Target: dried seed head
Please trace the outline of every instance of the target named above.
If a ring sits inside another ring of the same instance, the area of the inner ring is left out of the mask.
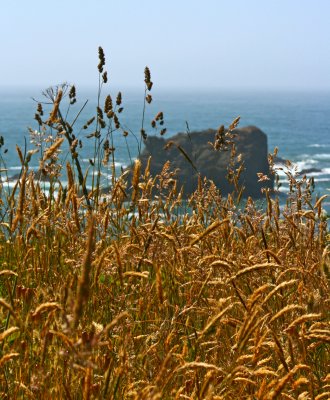
[[[171,148],[175,143],[172,141],[168,141],[164,147],[164,150],[167,150]]]
[[[104,152],[104,156],[102,160],[102,164],[105,166],[109,163],[110,155],[111,155],[111,151],[110,149],[106,149]]]
[[[98,117],[99,118],[103,119],[103,113],[101,108],[99,107],[96,108]]]
[[[48,159],[49,159],[57,152],[64,140],[63,136],[62,138],[58,138],[54,144],[47,149],[44,153],[43,157],[43,161],[45,161]]]
[[[156,116],[155,119],[156,121],[160,121],[163,120],[164,116],[163,118],[163,112],[159,112]]]
[[[151,90],[153,85],[153,81],[152,83],[151,81],[146,84],[147,86],[147,88],[150,92]]]
[[[97,132],[95,131],[90,134],[86,135],[86,139],[87,137],[88,139],[93,137],[97,137]]]
[[[115,115],[114,113],[113,118],[115,124],[115,128],[118,129],[120,128],[120,123],[118,118],[116,114]]]
[[[106,83],[107,83],[108,79],[107,72],[106,70],[102,75],[103,82]]]
[[[42,120],[40,116],[40,114],[36,113],[34,119],[39,123],[37,124],[42,125],[43,124]]]
[[[74,183],[73,172],[71,166],[69,162],[67,162],[66,166],[67,170],[68,184],[68,190],[72,189],[74,187]]]
[[[118,106],[121,105],[122,101],[122,96],[121,92],[118,92],[117,98],[116,99],[116,103]]]
[[[123,131],[123,136],[126,137],[128,136],[128,132],[127,131]]]
[[[148,90],[150,91],[152,87],[153,83],[151,81],[151,76],[149,68],[146,65],[144,72],[145,78],[144,80],[146,84]]]
[[[216,133],[216,138],[222,137],[224,134],[224,125],[221,125],[218,129]]]
[[[43,104],[39,103],[38,102],[37,111],[39,114],[40,115],[42,116],[43,114],[43,110],[42,105]]]
[[[140,129],[142,130],[140,132],[143,139],[144,140],[148,139],[147,138],[147,135],[144,129]]]
[[[258,182],[262,182],[270,180],[270,178],[266,175],[260,172],[258,173],[257,174],[258,178]]]
[[[234,119],[234,120],[229,127],[229,131],[230,131],[236,128],[239,123],[240,119],[240,116],[238,116],[238,117]]]
[[[151,121],[151,125],[154,129],[156,126],[156,121],[154,120]]]
[[[98,67],[99,73],[102,73],[103,72],[103,68],[105,64],[105,57],[104,52],[101,46],[98,48],[99,62]]]
[[[106,124],[104,120],[100,118],[98,119],[101,129],[104,129],[106,126]]]
[[[161,130],[160,135],[162,136],[166,133],[167,129],[165,128]]]
[[[109,113],[113,108],[112,99],[110,95],[108,95],[105,100],[104,111],[105,113]]]
[[[74,85],[72,86],[71,87],[69,94],[70,103],[71,105],[75,103],[76,101],[76,89]]]
[[[146,100],[149,105],[152,101],[152,97],[149,93],[146,97]]]
[[[149,68],[146,66],[144,71],[145,77],[145,83],[146,83],[150,82],[151,78],[151,76]]]
[[[141,162],[138,158],[135,162],[134,167],[132,179],[132,189],[133,187],[132,196],[132,203],[133,203],[137,200],[138,194],[138,187],[141,171]]]
[[[108,138],[107,141],[106,139],[103,145],[103,149],[105,150],[109,149],[110,145]]]
[[[114,117],[114,113],[111,109],[107,114],[107,116],[109,119]]]
[[[54,102],[54,105],[49,117],[48,123],[51,124],[55,123],[57,119],[58,112],[60,103],[62,99],[63,93],[64,92],[60,89]]]
[[[91,119],[87,121],[85,125],[84,124],[83,129],[87,129],[89,125],[91,125],[95,119],[95,117],[92,117]]]
[[[225,130],[224,125],[221,125],[217,130],[215,136],[215,141],[212,145],[215,150],[226,149],[226,147]]]
[[[72,143],[70,147],[71,152],[75,152],[76,149],[78,145],[78,139],[75,139]]]
[[[67,122],[65,124],[67,129],[69,133],[72,133],[73,131],[73,129],[69,122],[65,121]],[[60,133],[62,134],[64,133],[61,129]]]

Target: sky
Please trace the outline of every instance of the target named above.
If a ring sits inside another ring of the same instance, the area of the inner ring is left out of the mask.
[[[98,79],[98,46],[102,46],[105,53],[110,81],[115,87],[132,88],[143,86],[143,69],[148,64],[155,85],[160,88],[171,89],[223,89],[330,90],[330,0],[107,0],[55,0],[0,0],[1,15],[0,32],[0,87],[45,87],[66,81],[81,87],[96,87]]]

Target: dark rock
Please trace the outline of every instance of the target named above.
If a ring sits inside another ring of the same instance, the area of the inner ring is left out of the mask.
[[[145,168],[149,157],[151,156],[150,173],[154,176],[160,173],[165,162],[169,160],[171,163],[171,169],[179,169],[177,178],[180,186],[184,185],[184,192],[186,196],[192,193],[196,190],[198,181],[198,174],[177,147],[178,145],[185,151],[196,167],[202,177],[206,177],[214,182],[223,195],[233,192],[234,187],[226,180],[227,170],[230,160],[230,151],[215,151],[209,142],[214,142],[216,131],[211,129],[205,131],[193,132],[189,135],[185,133],[179,133],[167,140],[153,136],[149,136],[145,144],[145,148],[140,157],[142,168]],[[256,198],[261,197],[261,188],[265,187],[273,188],[273,177],[269,174],[267,139],[267,135],[255,126],[250,126],[234,130],[235,136],[234,141],[237,151],[237,155],[242,153],[242,159],[244,163],[244,168],[239,183],[245,187],[244,195]],[[268,176],[271,179],[262,182],[258,182],[257,172]],[[166,150],[164,149],[171,140],[176,144]]]
[[[34,171],[34,178],[35,180],[39,180],[42,182],[50,182],[50,180],[49,176],[43,173],[42,171],[38,170],[39,171]],[[8,180],[11,181],[16,181],[16,180],[21,178],[21,172],[10,177],[9,178]]]
[[[289,161],[286,159],[284,159],[278,156],[277,155],[274,159],[275,164],[276,164],[287,165],[285,164]]]
[[[315,173],[319,173],[323,171],[322,170],[317,168],[307,168],[305,169],[304,169],[300,171],[299,170],[299,175],[303,175]]]

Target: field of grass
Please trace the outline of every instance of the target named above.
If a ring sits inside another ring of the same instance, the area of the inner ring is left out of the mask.
[[[0,187],[0,398],[5,399],[297,399],[330,399],[330,300],[329,293],[330,239],[322,205],[325,196],[315,200],[312,196],[313,182],[303,177],[297,179],[290,165],[285,169],[291,188],[285,207],[280,207],[279,200],[265,191],[265,206],[258,206],[252,199],[242,202],[240,188],[227,198],[210,182],[200,179],[198,191],[185,202],[168,163],[159,176],[150,176],[149,170],[142,171],[137,160],[130,176],[115,174],[113,132],[121,129],[119,118],[122,98],[119,94],[114,105],[108,96],[104,107],[98,106],[95,120],[86,124],[86,130],[95,146],[90,162],[95,178],[89,190],[79,160],[79,142],[74,133],[74,124],[66,121],[63,106],[65,98],[73,105],[75,98],[75,87],[70,87],[66,98],[64,86],[45,93],[54,105],[50,115],[45,116],[40,104],[36,116],[40,130],[49,139],[36,149],[40,158],[40,169],[51,180],[48,192],[29,169],[29,159],[36,155],[18,150],[22,165],[21,177],[10,191],[3,182]],[[101,167],[112,171],[112,181],[106,196],[101,193]],[[58,157],[63,141],[69,144],[72,160],[63,166],[59,164]],[[104,70],[104,56],[102,48],[99,53],[100,92],[107,79]],[[152,100],[150,71],[145,71],[146,95],[145,106]],[[238,172],[232,164],[229,175],[236,184]],[[61,183],[61,176],[69,183],[65,188]],[[141,143],[146,134],[142,124]],[[222,151],[218,141],[214,147]]]

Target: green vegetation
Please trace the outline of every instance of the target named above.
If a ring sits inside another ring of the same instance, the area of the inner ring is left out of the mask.
[[[304,178],[296,179],[289,164],[285,170],[291,186],[286,205],[281,209],[278,200],[265,191],[265,209],[261,209],[249,198],[244,206],[237,207],[242,194],[238,185],[239,170],[233,161],[228,174],[238,189],[225,199],[211,182],[200,179],[198,191],[188,200],[189,212],[183,213],[182,191],[176,186],[175,175],[166,163],[160,175],[153,177],[136,160],[131,176],[116,173],[113,131],[120,131],[121,94],[117,96],[116,105],[108,95],[103,109],[100,104],[101,89],[107,80],[104,53],[99,49],[99,101],[96,117],[86,123],[86,131],[94,145],[90,166],[94,173],[91,191],[86,183],[86,174],[79,161],[79,139],[74,134],[75,122],[66,121],[64,106],[66,89],[71,107],[75,101],[75,88],[65,85],[45,92],[54,107],[46,119],[40,103],[36,115],[40,131],[48,141],[40,143],[36,150],[25,154],[18,148],[22,166],[21,176],[12,190],[1,184],[0,263],[0,398],[7,399],[306,399],[324,400],[330,397],[329,254],[329,236],[322,208],[323,198],[312,201],[312,182]],[[29,161],[37,151],[40,157],[40,171],[51,180],[48,193],[29,169]],[[107,196],[101,193],[101,168],[110,168],[112,176]],[[64,142],[70,146],[71,160],[64,167],[57,160]],[[150,71],[145,69],[145,108],[152,100]],[[136,138],[141,148],[146,132],[142,122],[141,138]],[[61,173],[68,183],[66,188],[61,185]],[[163,118],[151,122],[157,125]]]

